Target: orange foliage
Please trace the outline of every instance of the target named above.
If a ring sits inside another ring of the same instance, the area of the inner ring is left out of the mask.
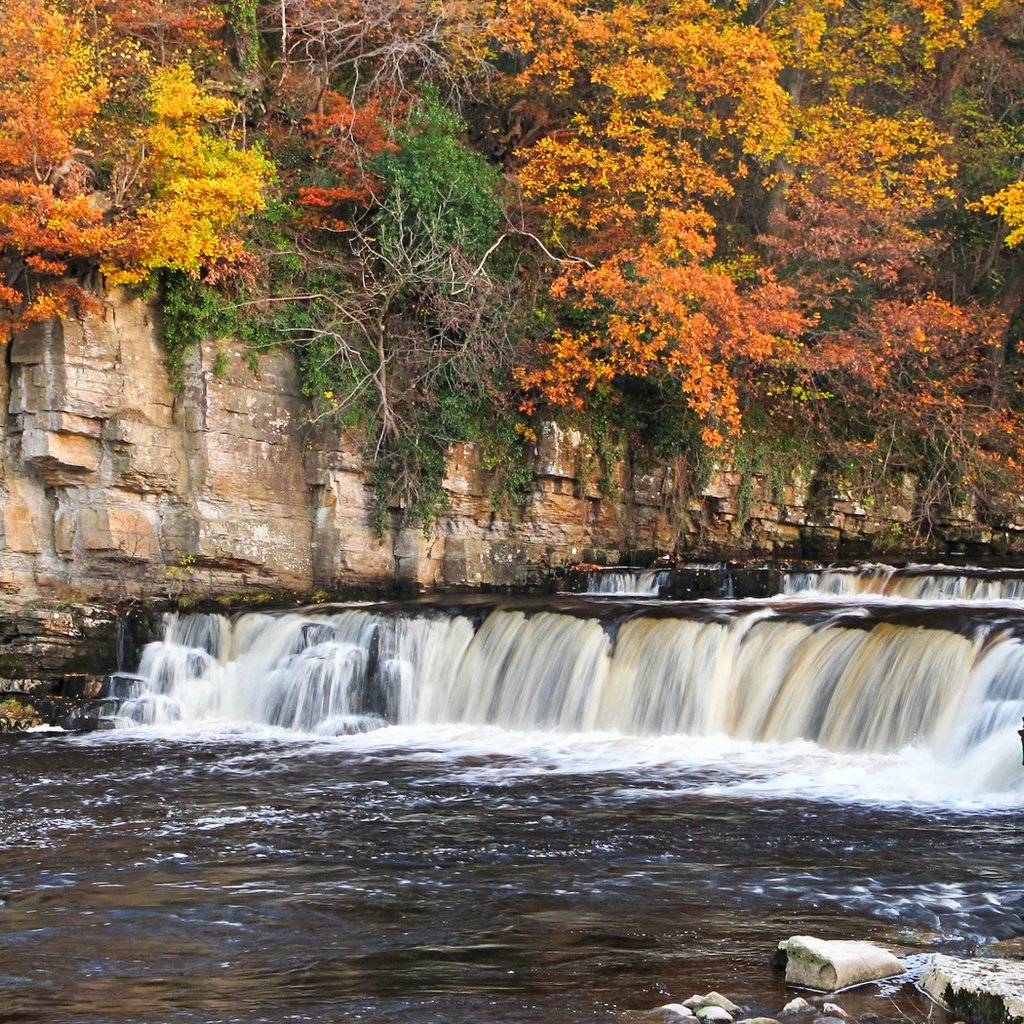
[[[114,237],[88,193],[88,172],[77,158],[84,155],[78,149],[107,90],[77,24],[47,5],[21,0],[5,0],[0,6],[5,31],[0,46],[0,272],[0,339],[6,339],[14,328],[88,304],[88,294],[67,274],[88,270],[93,261],[113,244]]]
[[[99,76],[79,25],[46,5],[24,0],[4,0],[0,5],[4,31],[0,44],[0,166],[5,173],[26,174],[38,183],[50,180],[58,166],[67,160],[88,127],[106,93],[107,85]]]
[[[392,131],[384,100],[379,96],[372,96],[358,109],[346,98],[332,91],[324,95],[323,110],[310,114],[307,121],[307,133],[311,152],[321,167],[329,167],[337,183],[332,185],[302,188],[299,192],[300,201],[312,215],[317,227],[334,231],[345,231],[349,226],[347,220],[353,208],[366,208],[380,191],[381,183],[368,169],[367,164],[373,157],[397,147],[391,140]]]
[[[692,409],[705,420],[705,439],[713,445],[740,426],[736,374],[771,361],[777,349],[802,326],[787,294],[754,262],[738,268],[717,257],[714,209],[756,165],[765,166],[787,140],[787,100],[778,83],[780,66],[768,38],[701,0],[665,5],[622,3],[605,10],[563,0],[530,0],[510,6],[500,29],[506,45],[515,48],[527,65],[515,84],[532,103],[567,104],[574,112],[523,156],[519,177],[525,197],[535,205],[552,239],[576,255],[553,282],[552,295],[589,313],[594,329],[560,328],[537,366],[520,370],[520,381],[537,396],[527,404],[581,405],[584,393],[624,375],[664,374],[677,380]]]

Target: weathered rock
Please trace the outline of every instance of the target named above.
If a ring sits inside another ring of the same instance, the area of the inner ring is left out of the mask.
[[[708,1022],[708,1024],[732,1024],[734,1019],[733,1015],[720,1006],[714,1005],[706,1005],[696,1009],[696,1016],[698,1020]]]
[[[781,1024],[776,1018],[759,1016],[757,1017],[744,1018],[736,1022],[736,1024]]]
[[[691,1009],[680,1003],[670,1003],[656,1008],[655,1012],[659,1012],[664,1015],[670,1020],[694,1019],[695,1015]]]
[[[815,1009],[809,1002],[801,997],[797,997],[786,1004],[780,1012],[779,1016],[794,1016],[811,1012]]]
[[[716,991],[712,991],[703,997],[701,1004],[703,1006],[716,1006],[727,1011],[729,1014],[736,1014],[741,1011],[741,1007],[736,1004],[727,997]]]
[[[826,1016],[843,1018],[848,1019],[853,1019],[853,1016],[836,1003],[832,1002],[825,1002],[822,1006],[822,1013]]]
[[[1024,962],[1001,959],[982,959],[966,960],[936,953],[920,982],[922,990],[941,1005],[973,1024],[1024,1024]]]
[[[895,976],[903,972],[902,964],[892,953],[866,942],[838,940],[828,941],[809,936],[795,936],[786,941],[787,962],[786,969],[786,984],[821,991],[832,992],[873,981]]]

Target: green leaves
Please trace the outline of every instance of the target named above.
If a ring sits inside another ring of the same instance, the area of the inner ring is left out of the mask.
[[[395,139],[398,149],[376,158],[376,171],[392,198],[387,209],[379,214],[376,225],[379,245],[383,251],[403,245],[459,248],[470,259],[480,259],[496,238],[502,210],[498,198],[499,176],[495,168],[463,142],[466,127],[461,118],[443,106],[434,90],[427,90],[414,105]]]

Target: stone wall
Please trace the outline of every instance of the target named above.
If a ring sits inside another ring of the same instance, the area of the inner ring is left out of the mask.
[[[534,499],[513,514],[496,512],[479,448],[465,444],[452,452],[445,484],[450,504],[429,538],[394,509],[392,530],[382,541],[371,528],[371,494],[357,443],[311,427],[289,354],[265,355],[254,372],[238,344],[205,344],[195,351],[180,394],[169,387],[151,307],[113,296],[99,317],[34,326],[11,341],[0,382],[2,425],[0,584],[10,600],[121,598],[313,590],[379,592],[537,584],[562,567],[581,562],[644,561],[661,553],[691,558],[745,557],[846,558],[906,549],[915,492],[912,478],[885,502],[885,514],[861,506],[848,494],[812,496],[808,481],[793,481],[773,500],[765,481],[719,466],[697,496],[685,498],[675,467],[617,465],[605,481],[582,436],[546,423],[534,447]],[[976,525],[963,509],[930,539],[939,553],[957,545],[974,554],[1014,554],[1023,547],[1024,526],[995,531]]]

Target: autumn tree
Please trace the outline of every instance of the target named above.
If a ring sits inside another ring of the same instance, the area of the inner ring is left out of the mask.
[[[230,101],[212,96],[197,84],[192,69],[184,63],[156,72],[149,93],[151,120],[144,130],[141,171],[142,193],[137,209],[124,222],[125,241],[119,261],[106,264],[106,272],[113,283],[138,284],[157,268],[196,276],[216,272],[221,275],[244,264],[244,242],[238,230],[244,219],[265,206],[262,191],[271,174],[271,166],[259,148],[243,149],[208,126],[229,117],[233,109]]]
[[[324,96],[321,110],[312,112],[307,119],[306,128],[309,150],[317,164],[317,183],[299,188],[299,200],[315,225],[324,230],[344,232],[350,229],[353,215],[368,210],[383,191],[383,184],[373,165],[382,154],[396,150],[394,110],[378,96],[371,96],[358,107],[347,98],[332,91]]]
[[[115,244],[115,236],[104,223],[101,210],[91,197],[88,143],[90,126],[108,89],[78,24],[52,7],[23,0],[3,0],[0,9],[5,28],[0,44],[0,300],[2,304],[2,337],[23,324],[61,314],[89,303],[90,295],[81,283],[97,259]]]
[[[565,312],[534,366],[522,369],[521,380],[534,396],[529,403],[582,407],[587,393],[625,377],[661,376],[674,381],[704,425],[704,440],[715,446],[740,427],[739,377],[769,364],[801,327],[787,294],[751,253],[724,252],[717,240],[716,212],[746,175],[763,171],[787,138],[787,102],[778,82],[779,62],[766,36],[708,2],[587,5],[560,0],[531,0],[510,6],[498,27],[503,44],[522,68],[512,84],[519,101],[548,108],[535,116],[549,126],[545,135],[518,155],[519,179],[526,203],[535,211],[551,244],[566,255],[550,292]]]
[[[787,388],[775,390],[774,412],[788,423],[808,423],[819,450],[840,467],[853,467],[864,488],[906,470],[921,475],[925,496],[920,513],[969,493],[995,492],[1019,469],[1020,423],[1003,405],[999,353],[1006,320],[973,290],[956,287],[945,224],[972,204],[957,170],[957,120],[967,68],[961,63],[999,2],[952,5],[918,2],[891,4],[808,0],[787,10],[774,9],[763,22],[787,64],[783,77],[790,82],[793,131],[776,164],[765,240],[781,280],[796,288],[810,325]]]
[[[116,77],[148,63],[153,67],[163,67],[186,60],[194,66],[201,67],[215,62],[224,52],[223,37],[226,23],[223,11],[215,3],[204,3],[193,0],[134,0],[128,4],[113,0],[61,0],[66,13],[77,16],[96,46],[109,54],[111,61],[110,73]],[[146,55],[141,61],[138,54]]]

